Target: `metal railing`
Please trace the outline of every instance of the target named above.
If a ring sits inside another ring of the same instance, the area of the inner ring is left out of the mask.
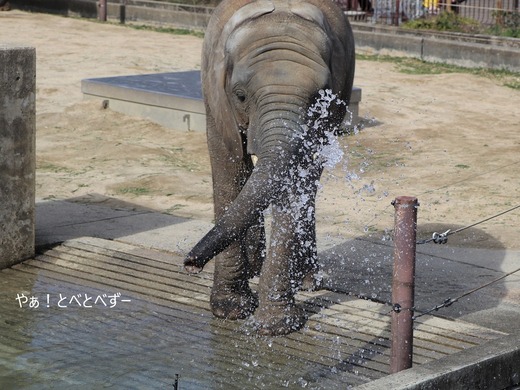
[[[461,16],[477,20],[479,22],[486,25],[501,24],[505,13],[509,13],[519,15],[520,11],[519,0],[468,0],[463,3],[457,5],[455,9],[458,13]]]
[[[507,20],[520,20],[520,0],[403,0],[334,0],[344,11],[351,19],[369,21],[375,23],[398,25],[408,20],[435,15],[447,11],[451,11],[463,17],[474,19],[480,23],[486,25],[501,25]]]
[[[386,24],[398,25],[409,20],[418,18],[424,16],[425,10],[423,0],[373,0],[373,14],[370,19],[372,22]]]

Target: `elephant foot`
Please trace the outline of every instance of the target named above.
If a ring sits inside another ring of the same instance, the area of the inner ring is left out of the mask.
[[[313,270],[309,272],[303,277],[301,286],[301,290],[308,291],[317,291],[323,289],[323,277],[318,272]]]
[[[253,314],[258,305],[258,298],[251,290],[240,293],[238,292],[225,293],[227,294],[212,293],[210,300],[210,304],[213,315],[218,318],[233,320],[244,319]]]
[[[262,336],[282,336],[300,330],[304,325],[307,319],[305,312],[300,306],[294,304],[290,304],[283,307],[278,306],[271,308],[259,309],[255,315],[255,328],[257,333]]]

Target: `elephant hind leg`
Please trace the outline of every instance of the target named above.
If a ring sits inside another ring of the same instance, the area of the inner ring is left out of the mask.
[[[323,280],[318,271],[316,270],[312,270],[303,276],[301,290],[306,291],[317,291],[323,289]]]
[[[300,253],[297,263],[295,279],[301,281],[299,288],[305,291],[316,291],[323,288],[323,282],[318,261],[316,242],[315,231],[313,224],[305,224],[302,230],[305,234],[300,239],[299,243],[306,243],[306,247],[300,247],[299,253]]]
[[[266,249],[266,241],[264,223],[263,214],[260,218],[258,225],[253,225],[248,229],[245,240],[243,242],[243,250],[246,254],[249,269],[248,270],[248,278],[252,278],[256,276],[259,276],[265,259]]]

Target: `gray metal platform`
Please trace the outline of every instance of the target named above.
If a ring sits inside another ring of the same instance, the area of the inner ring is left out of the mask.
[[[180,375],[179,389],[245,389],[268,388],[346,389],[387,376],[389,369],[390,308],[384,305],[325,290],[313,293],[299,293],[298,300],[311,315],[304,329],[285,337],[256,337],[248,321],[226,321],[213,318],[209,309],[209,293],[212,280],[212,262],[200,275],[190,276],[183,271],[181,257],[168,252],[147,249],[126,243],[90,237],[69,240],[44,252],[35,258],[0,272],[0,382],[3,388],[122,388],[169,388],[174,382],[176,374]],[[428,316],[417,320],[414,335],[414,365],[420,365],[504,337],[503,333],[465,322]],[[30,306],[31,297],[38,298],[38,307]],[[15,298],[26,296],[27,302]]]
[[[103,100],[111,109],[126,114],[145,118],[169,128],[191,131],[206,131],[205,112],[201,89],[200,71],[185,71],[179,72],[150,74],[86,79],[82,80],[81,86],[84,97]],[[354,125],[358,122],[359,104],[361,100],[361,88],[354,87],[349,108],[352,113],[352,121]]]
[[[109,108],[122,113],[145,118],[169,128],[174,128],[178,130],[197,131],[205,131],[206,127],[204,105],[202,99],[200,71],[187,71],[185,72],[161,73],[153,74],[84,79],[81,84],[82,91],[85,98],[93,98],[105,101]]]

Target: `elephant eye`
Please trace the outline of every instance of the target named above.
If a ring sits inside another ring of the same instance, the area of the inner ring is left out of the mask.
[[[234,91],[236,97],[238,101],[242,103],[245,102],[246,98],[246,94],[245,91],[241,90],[242,89],[238,89]]]

